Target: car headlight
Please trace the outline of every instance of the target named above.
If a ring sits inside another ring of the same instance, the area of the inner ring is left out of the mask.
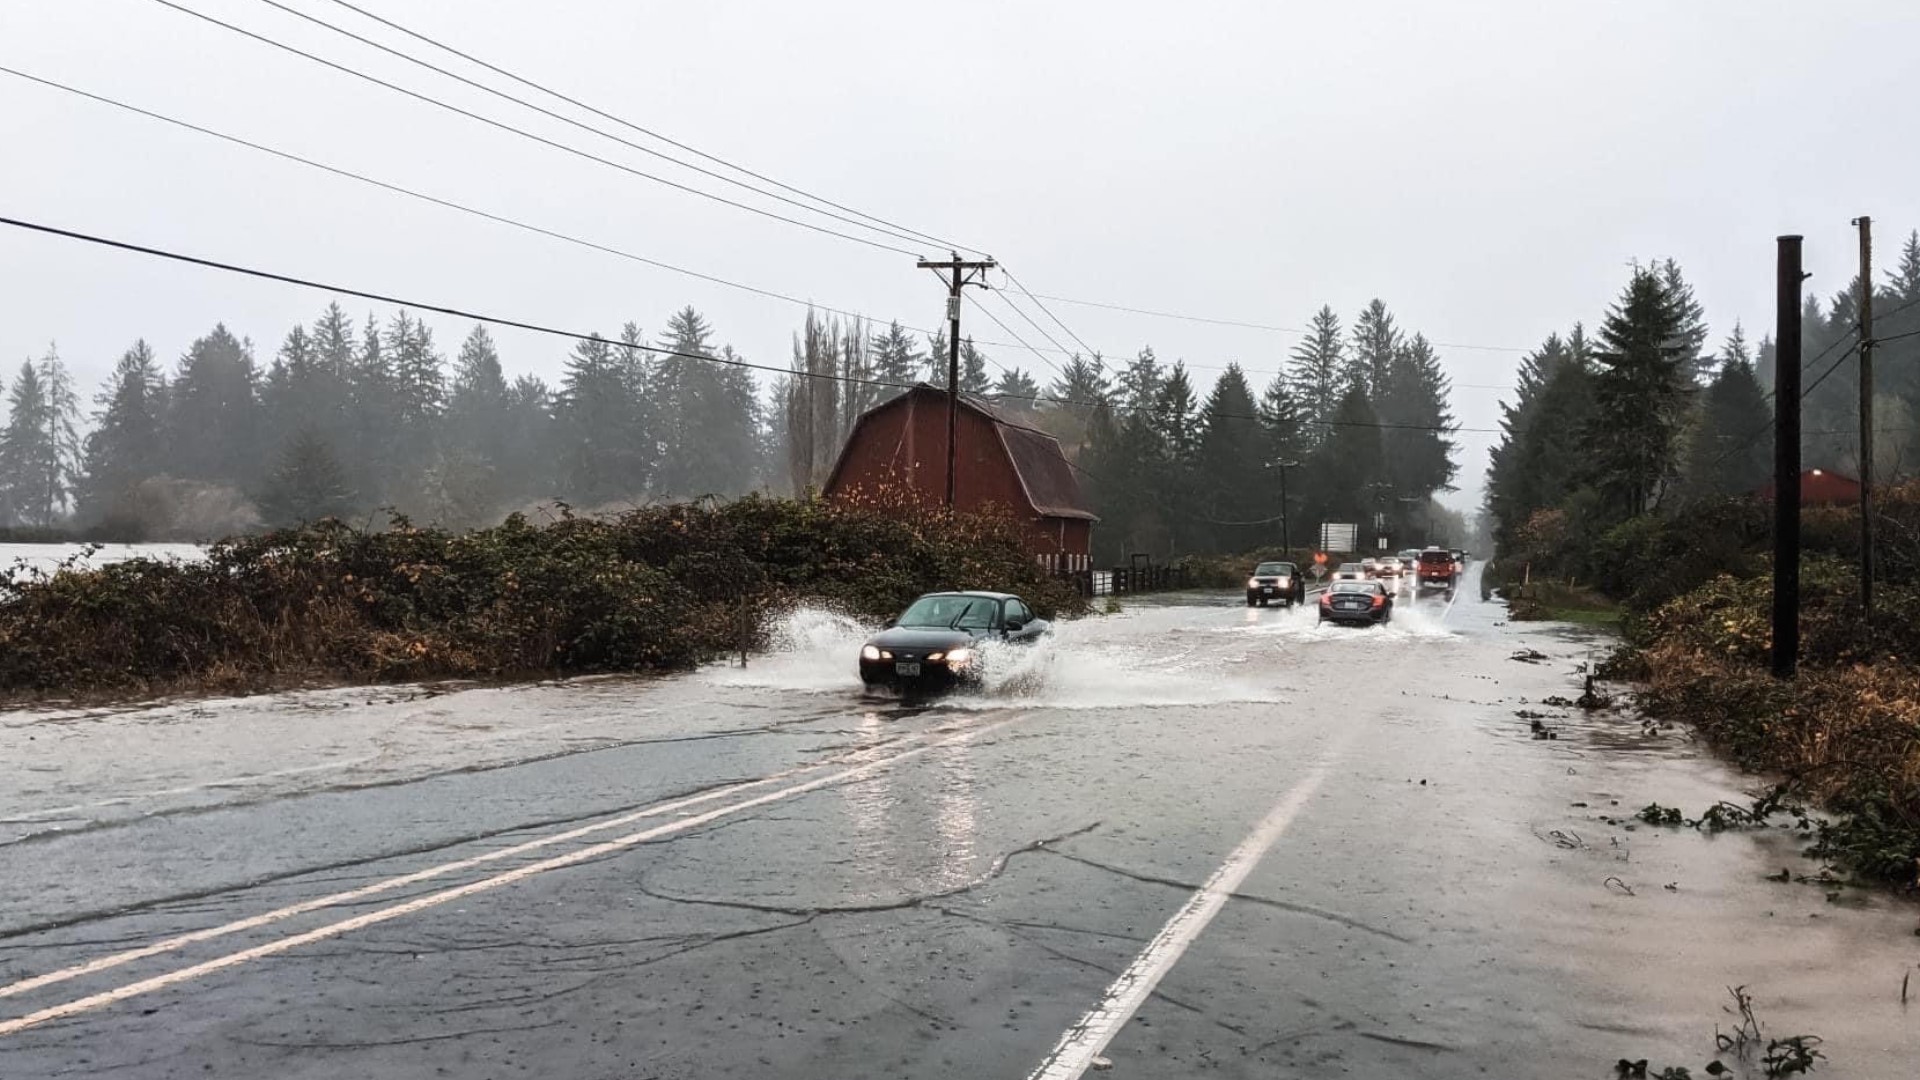
[[[946,655],[947,664],[952,667],[958,667],[963,666],[969,662],[973,654],[973,649],[963,647],[950,650]]]
[[[861,651],[861,657],[863,660],[874,661],[881,659],[881,652],[876,646],[869,644],[863,647]]]
[[[1247,582],[1247,588],[1253,588],[1257,587],[1259,583],[1257,578],[1249,578]]]

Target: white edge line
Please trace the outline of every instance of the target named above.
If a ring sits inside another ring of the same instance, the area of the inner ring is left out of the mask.
[[[310,943],[348,933],[544,873],[615,853],[652,839],[702,825],[725,816],[860,777],[929,751],[970,740],[1015,721],[1015,717],[975,728],[860,765],[583,848],[495,875],[343,920],[55,1006],[0,1023],[0,1038],[57,1019],[82,1013]]]
[[[1206,881],[1168,921],[1129,966],[1109,985],[1099,1002],[1068,1030],[1045,1060],[1029,1075],[1028,1080],[1073,1080],[1083,1075],[1227,902],[1324,779],[1329,766],[1323,761],[1277,803]]]
[[[803,773],[852,760],[885,748],[890,743],[880,743],[748,781],[636,810],[623,815],[376,882],[357,888],[306,900],[235,921],[188,932],[1,986],[0,1000],[64,981],[92,974],[208,940],[265,926],[321,909],[344,904],[575,839],[730,796]]]

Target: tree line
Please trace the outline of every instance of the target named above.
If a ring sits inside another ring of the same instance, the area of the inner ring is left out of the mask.
[[[1774,341],[1767,335],[1755,347],[1737,322],[1718,349],[1709,351],[1706,316],[1678,266],[1670,260],[1637,267],[1592,334],[1578,323],[1566,334],[1552,334],[1522,362],[1513,400],[1503,403],[1502,438],[1491,454],[1485,510],[1500,549],[1546,555],[1603,539],[1612,529],[1648,515],[1669,514],[1704,500],[1757,494],[1771,479]],[[1858,278],[1824,302],[1810,295],[1803,311],[1803,465],[1858,476],[1859,451]],[[1920,339],[1901,336],[1920,332],[1920,234],[1909,234],[1896,267],[1876,287],[1876,339],[1891,339],[1876,348],[1876,471],[1881,477],[1909,476],[1920,459]]]
[[[144,339],[128,347],[86,410],[56,348],[2,379],[9,410],[0,442],[0,527],[61,528],[118,539],[201,538],[333,516],[351,519],[388,508],[424,523],[470,528],[555,498],[581,509],[711,495],[819,490],[859,415],[915,382],[946,384],[946,335],[810,311],[793,337],[789,369],[764,396],[744,361],[694,308],[680,309],[653,338],[629,322],[618,335],[577,341],[556,384],[529,374],[510,379],[487,327],[473,325],[449,359],[429,323],[404,310],[355,322],[337,303],[286,332],[265,362],[251,341],[218,324],[167,366]],[[971,338],[961,341],[961,389],[1060,439],[1104,519],[1096,534],[1103,558],[1277,545],[1283,509],[1304,546],[1322,521],[1382,522],[1398,543],[1426,539],[1436,526],[1432,496],[1454,477],[1446,380],[1430,342],[1403,332],[1377,300],[1346,331],[1327,308],[1281,374],[1256,395],[1244,369],[1230,364],[1205,393],[1184,363],[1163,364],[1149,347],[1118,366],[1099,356],[1068,356],[1045,385],[1023,369],[994,362]],[[1279,501],[1283,466],[1290,498]]]

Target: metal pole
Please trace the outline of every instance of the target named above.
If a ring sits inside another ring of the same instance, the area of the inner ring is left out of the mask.
[[[1777,268],[1775,408],[1775,511],[1771,667],[1775,678],[1793,678],[1797,667],[1799,595],[1801,423],[1801,332],[1802,237],[1795,234],[1778,237]]]
[[[1873,285],[1871,263],[1871,218],[1863,215],[1855,220],[1859,232],[1860,286],[1859,309],[1859,413],[1860,435],[1859,474],[1860,490],[1860,593],[1863,619],[1870,629],[1873,611],[1874,545],[1872,503],[1874,459],[1873,402]]]

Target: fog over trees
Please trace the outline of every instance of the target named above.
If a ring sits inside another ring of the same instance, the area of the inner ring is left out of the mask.
[[[0,527],[55,528],[116,539],[201,538],[325,517],[372,519],[387,509],[423,523],[472,528],[556,500],[582,512],[651,501],[819,490],[859,415],[913,383],[945,384],[946,338],[810,310],[794,333],[786,375],[762,380],[701,313],[685,307],[651,333],[636,323],[573,344],[556,385],[516,372],[486,326],[432,322],[406,310],[354,315],[335,302],[267,347],[220,323],[171,357],[144,339],[132,343],[84,405],[54,347],[0,381],[9,405],[0,450]],[[1285,468],[1292,539],[1305,546],[1321,521],[1385,522],[1395,538],[1425,540],[1441,519],[1431,499],[1455,477],[1447,380],[1436,349],[1375,300],[1346,325],[1326,307],[1291,355],[1257,359],[1282,373],[1258,383],[1239,363],[1202,373],[1143,348],[1129,361],[1070,354],[1015,365],[968,337],[961,342],[961,386],[1008,418],[1058,437],[1104,519],[1095,533],[1099,558],[1247,549],[1279,543],[1281,470]]]

